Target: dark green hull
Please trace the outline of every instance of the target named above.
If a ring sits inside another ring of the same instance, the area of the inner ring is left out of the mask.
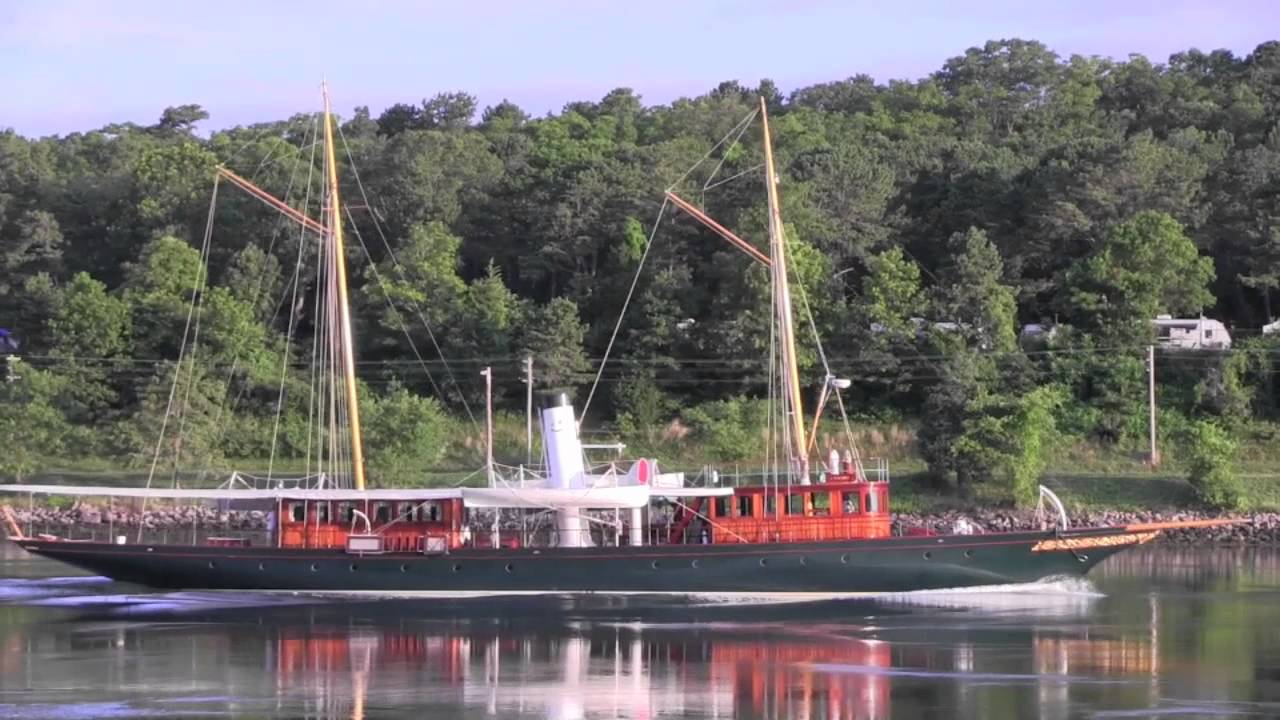
[[[19,544],[29,551],[118,580],[169,589],[272,590],[357,593],[464,592],[507,593],[537,592],[664,593],[742,592],[749,593],[877,593],[1032,582],[1053,577],[1079,577],[1107,557],[1124,548],[1150,539],[1154,533],[1130,533],[1121,528],[1092,528],[1057,535],[1043,532],[956,536],[915,537],[802,544],[738,545],[691,545],[609,548],[476,549],[431,556],[413,554],[355,555],[329,550],[104,544],[20,539]]]

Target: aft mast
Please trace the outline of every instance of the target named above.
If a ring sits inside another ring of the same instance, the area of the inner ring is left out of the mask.
[[[351,444],[351,458],[355,490],[364,491],[365,485],[361,430],[353,348],[353,337],[349,303],[343,239],[342,207],[340,201],[334,143],[333,120],[327,83],[323,84],[325,158],[328,182],[329,202],[329,235],[332,241],[331,249],[335,266],[341,363],[345,389],[345,397]]]
[[[775,299],[781,351],[785,412],[788,417],[789,443],[796,472],[802,484],[808,484],[808,458],[796,354],[794,327],[786,259],[786,243],[777,190],[777,182],[765,98],[761,96],[760,101],[769,219],[772,285]]]

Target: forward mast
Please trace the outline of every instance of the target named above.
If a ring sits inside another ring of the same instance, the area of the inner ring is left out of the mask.
[[[333,132],[333,119],[327,82],[323,86],[325,158],[328,186],[328,237],[330,241],[332,269],[336,283],[336,299],[339,328],[339,351],[351,445],[351,458],[354,488],[362,492],[365,488],[365,480],[359,407],[355,369],[352,326],[349,304],[343,235],[342,208],[340,200]]]

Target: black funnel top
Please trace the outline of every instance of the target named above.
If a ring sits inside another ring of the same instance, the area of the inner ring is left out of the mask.
[[[567,392],[552,392],[544,395],[542,404],[544,409],[556,407],[570,406],[572,404]]]

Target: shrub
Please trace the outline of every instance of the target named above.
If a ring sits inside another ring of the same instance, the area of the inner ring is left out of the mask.
[[[762,403],[741,397],[704,403],[685,412],[685,419],[693,430],[693,438],[712,459],[722,461],[736,461],[750,459],[762,454],[764,444],[761,427],[765,414]]]
[[[1190,424],[1183,434],[1181,443],[1187,454],[1188,480],[1195,490],[1201,502],[1210,507],[1220,509],[1236,509],[1241,506],[1242,490],[1239,479],[1234,472],[1233,463],[1238,444],[1234,437],[1220,424],[1212,421],[1200,420]]]

